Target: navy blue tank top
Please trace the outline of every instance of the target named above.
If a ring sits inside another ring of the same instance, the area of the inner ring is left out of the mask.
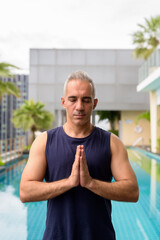
[[[111,204],[110,200],[101,197],[95,194],[84,187],[78,186],[52,199],[48,200],[47,205],[47,209],[46,228],[44,233],[43,240],[115,240],[115,234],[111,220]],[[97,179],[104,181],[111,182],[112,178],[110,163],[111,159],[110,148],[110,133],[99,128],[95,127],[91,134],[84,138],[73,138],[69,136],[64,132],[63,127],[58,127],[58,128],[47,131],[46,155],[47,163],[47,169],[45,178],[46,182],[50,182],[68,178],[70,175],[75,156],[77,145],[84,145],[85,152],[88,166],[91,177]]]

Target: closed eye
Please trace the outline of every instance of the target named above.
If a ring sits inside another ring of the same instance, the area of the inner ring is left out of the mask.
[[[77,98],[73,96],[69,96],[71,97],[68,97],[68,99],[70,102],[74,102],[78,99]]]
[[[83,100],[83,102],[88,103],[90,103],[92,101],[91,97],[84,97]]]

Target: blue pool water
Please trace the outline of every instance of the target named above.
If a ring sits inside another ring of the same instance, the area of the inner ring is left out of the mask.
[[[139,201],[136,203],[125,203],[112,201],[112,217],[113,223],[116,233],[117,240],[160,240],[160,156],[155,159],[151,156],[138,149],[128,149],[129,159],[138,179],[140,194]],[[4,171],[0,172],[0,239],[7,240],[41,240],[42,238],[45,226],[46,210],[46,201],[43,202],[29,203],[22,204],[19,199],[19,184],[22,171],[26,163],[26,159],[21,161],[18,161]]]

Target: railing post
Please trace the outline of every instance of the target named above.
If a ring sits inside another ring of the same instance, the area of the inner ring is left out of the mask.
[[[16,156],[16,138],[14,138],[14,159]]]
[[[2,153],[2,140],[0,140],[0,156]]]
[[[25,137],[23,136],[19,136],[19,137],[11,139],[11,138],[3,140],[0,140],[0,161],[1,159],[4,163],[8,163],[7,162],[17,158],[21,156],[23,152],[23,146],[25,141]]]
[[[7,161],[7,139],[5,139],[5,164]]]

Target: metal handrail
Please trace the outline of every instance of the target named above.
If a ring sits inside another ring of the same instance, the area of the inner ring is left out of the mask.
[[[14,159],[16,159],[16,158],[21,156],[23,152],[23,148],[25,144],[25,137],[23,136],[18,137],[13,139],[10,139],[0,140],[0,158],[2,163],[5,163]]]
[[[139,83],[146,79],[153,71],[155,68],[160,67],[160,49],[156,49],[150,56],[147,60],[146,59],[140,67],[139,70]]]

